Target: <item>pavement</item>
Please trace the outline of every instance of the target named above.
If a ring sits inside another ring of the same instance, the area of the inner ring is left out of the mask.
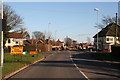
[[[91,58],[89,55],[82,53],[80,53],[72,51],[60,51],[62,52],[51,54],[53,53],[45,55],[46,57],[45,59],[34,64],[19,72],[5,80],[39,80],[44,79],[42,80],[49,79],[55,79],[72,80],[77,80],[75,79],[82,80],[120,80],[120,68],[119,70],[120,64],[118,63],[112,63],[100,62],[96,60]]]

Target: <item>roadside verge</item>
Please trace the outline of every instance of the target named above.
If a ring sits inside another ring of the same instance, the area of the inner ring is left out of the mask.
[[[34,62],[23,67],[18,69],[19,70],[16,70],[13,72],[9,74],[2,78],[5,79],[6,79],[12,76],[21,71],[34,64],[38,62],[43,60],[44,58],[44,57],[36,61],[34,61]]]

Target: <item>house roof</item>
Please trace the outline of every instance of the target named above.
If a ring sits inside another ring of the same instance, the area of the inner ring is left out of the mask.
[[[56,42],[61,43],[65,43],[63,42],[58,39]]]
[[[28,39],[23,42],[26,43],[26,42],[30,44],[35,44],[36,43],[36,39],[35,39],[31,38],[33,39]],[[41,44],[42,42],[42,44],[45,43],[41,40],[39,40],[38,39],[37,44]]]
[[[112,23],[108,25],[99,32],[98,33],[98,37],[111,36],[116,36],[116,23]],[[120,26],[118,24],[117,27],[117,36],[120,36]],[[95,36],[92,37],[95,38],[97,37],[97,33]]]
[[[10,38],[23,39],[23,34],[21,33],[11,32],[8,34],[9,38]]]

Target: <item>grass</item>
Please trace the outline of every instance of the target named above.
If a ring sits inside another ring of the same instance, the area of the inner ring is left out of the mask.
[[[99,60],[108,61],[115,61],[120,62],[120,58],[112,55],[111,53],[107,53],[103,52],[105,53],[95,53],[91,54],[92,57]]]
[[[32,63],[35,61],[40,59],[44,57],[45,56],[39,55],[28,55],[30,54],[22,55],[13,55],[7,54],[4,56],[4,60],[3,73],[3,77],[11,73],[12,72],[16,71],[17,70],[22,67]]]

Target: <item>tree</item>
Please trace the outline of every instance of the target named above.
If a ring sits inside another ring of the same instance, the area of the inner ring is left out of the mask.
[[[116,23],[116,17],[104,16],[103,17],[103,18],[100,24],[97,25],[97,23],[95,27],[101,29],[105,28],[108,24],[115,23]],[[118,23],[120,23],[120,18],[118,18]]]
[[[7,22],[7,31],[13,30],[22,26],[23,24],[23,18],[20,17],[22,16],[17,15],[15,11],[11,8],[12,7],[4,4],[3,7],[3,20],[4,18]]]
[[[18,14],[17,16],[16,12],[11,8],[12,7],[4,4],[3,7],[3,19],[7,20],[6,21],[7,27],[5,30],[3,36],[4,34],[4,45],[6,41],[7,40],[9,31],[13,30],[13,32],[16,28],[20,28],[22,26],[23,22],[23,18],[21,18]],[[0,16],[1,18],[1,13]]]
[[[67,46],[71,46],[72,45],[72,41],[73,41],[71,38],[67,37],[63,40],[65,41],[65,45]]]
[[[115,23],[117,22],[116,19],[116,17],[104,16],[103,17],[101,24],[98,24],[97,26],[97,23],[95,27],[100,28],[98,29],[102,29],[105,28],[108,24]],[[119,26],[120,24],[120,17],[118,17],[118,24]],[[120,40],[120,35],[119,38],[118,40]],[[102,42],[102,44],[103,44],[103,43]]]
[[[33,37],[36,39],[40,40],[44,40],[45,38],[45,34],[42,32],[38,31],[34,31],[33,33]]]

